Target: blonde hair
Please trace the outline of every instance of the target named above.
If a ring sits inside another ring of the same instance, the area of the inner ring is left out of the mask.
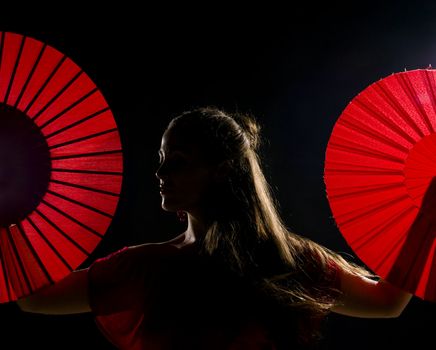
[[[311,315],[324,315],[337,302],[340,292],[337,282],[336,270],[340,269],[359,275],[371,275],[369,271],[360,266],[349,262],[333,251],[293,232],[286,227],[280,216],[270,187],[262,171],[258,150],[261,144],[259,124],[253,116],[227,113],[214,107],[205,107],[186,112],[172,120],[168,127],[190,137],[186,138],[201,144],[201,148],[207,152],[208,161],[214,163],[227,162],[229,170],[227,180],[211,190],[208,212],[210,219],[210,225],[203,242],[203,250],[206,254],[217,257],[231,266],[232,270],[242,276],[248,276],[262,292],[288,308],[303,310]]]

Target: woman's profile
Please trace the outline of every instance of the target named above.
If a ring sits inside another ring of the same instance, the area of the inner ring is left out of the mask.
[[[23,311],[52,314],[93,312],[100,330],[118,349],[291,349],[308,348],[316,344],[320,323],[330,311],[357,317],[396,317],[404,310],[412,295],[373,275],[364,268],[349,262],[336,253],[287,229],[278,212],[275,200],[263,173],[258,151],[260,144],[260,126],[253,117],[227,113],[211,106],[185,112],[171,120],[163,135],[159,152],[160,162],[155,175],[159,183],[162,209],[177,213],[186,223],[186,230],[169,241],[126,247],[94,262],[89,268],[74,272],[58,283],[17,302]]]

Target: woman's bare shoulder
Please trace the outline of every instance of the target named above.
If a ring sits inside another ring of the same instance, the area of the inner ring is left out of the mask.
[[[175,237],[165,241],[155,242],[150,242],[137,245],[130,246],[126,249],[129,253],[127,254],[146,254],[152,256],[157,256],[155,255],[161,256],[169,255],[177,253],[183,245],[183,242],[185,242],[185,232]]]
[[[126,246],[94,262],[89,269],[94,271],[98,270],[100,275],[105,271],[111,276],[116,274],[123,278],[123,276],[129,276],[134,271],[146,272],[150,270],[149,268],[155,269],[156,268],[169,259],[177,255],[179,250],[176,245],[180,238],[176,236],[175,238],[167,241],[146,243],[137,245]]]

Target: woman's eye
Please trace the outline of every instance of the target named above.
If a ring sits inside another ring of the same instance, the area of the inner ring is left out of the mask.
[[[164,166],[168,169],[166,170],[175,171],[182,169],[187,165],[187,161],[184,158],[177,156],[174,157],[169,157],[166,159],[162,158],[164,157],[159,157],[159,166],[162,166],[164,162],[165,164]]]

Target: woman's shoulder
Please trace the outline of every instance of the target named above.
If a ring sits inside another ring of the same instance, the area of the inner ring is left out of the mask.
[[[183,238],[183,234],[169,240],[157,242],[151,242],[135,245],[125,246],[97,259],[96,262],[102,263],[103,262],[109,262],[131,260],[150,260],[168,257],[176,255],[182,250],[179,245]]]
[[[173,239],[161,242],[153,242],[130,246],[126,246],[94,261],[88,269],[91,276],[98,276],[103,279],[107,277],[108,280],[113,279],[127,279],[134,275],[149,275],[159,270],[159,267],[166,266],[170,258],[179,254],[179,248],[173,244],[178,241]]]
[[[150,242],[137,245],[128,246],[123,248],[118,252],[130,255],[141,255],[146,254],[151,257],[157,257],[162,256],[162,257],[174,255],[179,253],[187,246],[183,243],[186,241],[185,234],[183,233],[168,240],[156,242]]]
[[[133,263],[137,263],[141,262],[146,263],[156,263],[165,261],[184,256],[188,253],[190,253],[192,249],[190,249],[191,244],[187,242],[184,233],[165,241],[154,242],[150,242],[136,245],[126,246],[108,255],[102,259],[108,260],[129,261]]]

